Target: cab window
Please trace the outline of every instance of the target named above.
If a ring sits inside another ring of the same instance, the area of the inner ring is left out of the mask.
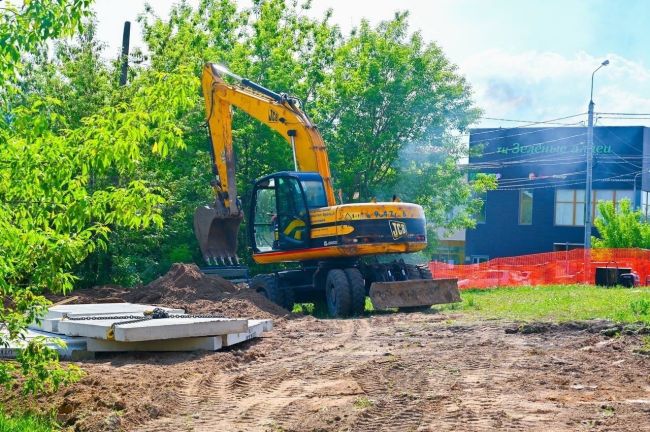
[[[311,209],[327,207],[327,202],[324,188],[322,180],[302,180],[301,182],[304,190],[308,207]]]

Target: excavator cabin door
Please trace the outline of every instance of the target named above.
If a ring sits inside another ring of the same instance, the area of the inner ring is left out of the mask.
[[[280,174],[259,179],[255,185],[251,209],[253,213],[249,219],[252,223],[251,244],[256,253],[308,248],[310,244],[310,222],[308,208],[304,190],[299,179],[293,176]]]

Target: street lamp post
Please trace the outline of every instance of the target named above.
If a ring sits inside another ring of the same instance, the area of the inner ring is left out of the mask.
[[[593,160],[593,122],[594,112],[593,91],[594,75],[601,67],[609,65],[609,60],[604,60],[601,65],[592,72],[591,85],[590,100],[588,108],[587,153],[586,187],[585,200],[585,223],[584,240],[585,250],[589,250],[591,246],[592,216],[592,182]]]

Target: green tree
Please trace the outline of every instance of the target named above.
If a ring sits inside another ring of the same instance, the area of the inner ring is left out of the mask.
[[[153,69],[162,71],[180,64],[188,66],[198,77],[204,63],[208,61],[225,64],[238,73],[277,91],[294,94],[306,101],[312,100],[316,91],[322,84],[327,63],[332,59],[333,47],[339,35],[338,30],[328,23],[329,14],[318,20],[304,17],[297,3],[282,0],[256,1],[248,8],[238,10],[234,2],[227,0],[202,0],[195,9],[183,1],[173,8],[168,19],[156,17],[150,9],[141,18]],[[115,260],[136,262],[135,267],[164,271],[172,256],[178,256],[178,244],[187,245],[181,250],[194,251],[192,255],[184,252],[185,259],[201,260],[191,228],[194,209],[212,199],[209,183],[212,176],[207,133],[204,127],[205,115],[202,97],[197,92],[195,109],[178,122],[187,131],[185,138],[187,149],[171,157],[169,167],[156,162],[146,165],[147,172],[168,194],[170,206],[163,211],[169,221],[164,233],[153,233],[147,238],[158,245],[139,258],[121,256],[125,250],[132,251],[143,243],[116,248]],[[238,189],[246,208],[252,180],[268,173],[292,168],[291,150],[284,140],[266,126],[235,110],[233,125],[234,142],[238,166]],[[247,257],[244,225],[240,231],[241,257]],[[160,251],[162,255],[152,258],[152,250]],[[128,242],[139,239],[124,239]]]
[[[163,223],[160,206],[165,200],[156,188],[137,175],[139,166],[148,155],[165,156],[169,151],[183,146],[183,131],[175,122],[195,101],[199,80],[183,69],[165,73],[149,71],[140,75],[132,87],[107,102],[91,102],[91,112],[83,113],[72,107],[78,94],[60,94],[71,99],[63,100],[35,91],[36,83],[24,81],[38,76],[46,81],[38,65],[29,73],[24,62],[19,59],[7,65],[3,62],[3,75],[12,89],[3,95],[8,102],[0,119],[0,241],[0,292],[5,301],[0,306],[0,318],[5,330],[0,335],[0,346],[21,338],[27,325],[43,315],[47,302],[42,295],[45,291],[64,292],[71,290],[76,279],[72,269],[94,252],[106,245],[112,227],[142,229]],[[69,34],[80,26],[79,21],[86,13],[87,2],[32,1],[19,8],[8,7],[15,22],[0,25],[0,39],[10,41],[24,53],[31,49],[38,51],[49,37]],[[20,374],[24,377],[24,388],[29,391],[50,390],[79,376],[74,366],[63,368],[58,364],[56,352],[46,347],[41,339],[30,342],[18,357],[18,366],[10,362],[0,362],[0,383],[7,385]],[[67,25],[47,24],[58,19]],[[97,88],[91,82],[83,81],[90,88]],[[52,12],[68,15],[59,17]]]
[[[196,8],[183,1],[173,8],[168,18],[157,17],[148,9],[141,17],[152,69],[164,72],[184,64],[198,76],[204,63],[210,61],[225,64],[235,72],[276,91],[291,93],[303,100],[305,109],[319,125],[328,145],[336,183],[349,201],[358,190],[363,200],[375,196],[389,200],[394,192],[403,199],[422,203],[432,224],[452,229],[472,225],[472,216],[482,202],[474,196],[494,186],[490,179],[469,182],[457,164],[466,154],[465,146],[456,136],[463,133],[480,113],[472,104],[470,87],[436,45],[424,43],[419,33],[408,34],[407,14],[400,14],[374,28],[365,22],[351,35],[344,37],[330,21],[331,11],[319,19],[308,18],[302,11],[311,5],[283,0],[255,0],[250,8],[238,8],[231,0],[201,0]],[[187,245],[181,250],[198,251],[191,230],[193,208],[212,199],[208,185],[211,177],[206,130],[200,127],[205,117],[201,98],[198,93],[196,108],[177,123],[186,131],[187,149],[162,164],[154,159],[142,167],[152,182],[159,184],[170,205],[163,210],[169,223],[165,232],[153,232],[145,239],[120,234],[111,260],[130,266],[125,274],[146,274],[151,278],[177,255],[176,245]],[[269,173],[292,168],[291,151],[285,141],[267,127],[235,109],[233,125],[233,134],[238,166],[238,188],[246,208],[252,179]],[[240,245],[246,245],[242,228]],[[182,257],[200,259],[196,253]],[[247,257],[248,253],[242,248],[240,256]]]
[[[22,75],[30,74],[19,102],[28,105],[43,95],[63,100],[61,105],[49,108],[66,119],[68,128],[77,128],[88,114],[124,103],[150,84],[139,75],[178,73],[181,67],[188,80],[197,78],[206,60],[226,64],[232,70],[274,90],[294,94],[304,101],[305,110],[319,123],[328,144],[336,181],[348,200],[359,190],[363,199],[375,196],[389,200],[394,192],[403,199],[423,204],[433,225],[454,228],[471,224],[471,214],[481,202],[472,195],[491,186],[483,181],[467,182],[457,163],[465,153],[463,145],[453,136],[463,132],[479,113],[471,104],[470,88],[436,45],[424,43],[419,33],[409,34],[405,13],[374,28],[365,22],[350,36],[342,36],[338,28],[330,23],[331,11],[314,20],[303,13],[310,5],[287,0],[254,0],[249,8],[238,8],[233,0],[201,0],[196,8],[183,1],[173,7],[168,17],[158,17],[147,7],[140,19],[148,52],[148,64],[130,68],[131,83],[124,89],[116,89],[117,65],[101,61],[102,46],[94,37],[91,24],[85,27],[75,42],[59,42],[54,57],[27,63]],[[161,159],[150,149],[142,149],[132,170],[91,171],[88,188],[104,189],[139,180],[154,188],[165,201],[157,207],[166,223],[164,230],[154,224],[137,233],[127,226],[111,225],[104,249],[95,249],[73,272],[83,278],[77,285],[90,285],[112,282],[128,285],[146,282],[165,270],[173,260],[200,261],[200,257],[191,227],[194,208],[212,199],[209,183],[211,177],[204,108],[200,92],[194,92],[186,110],[179,111],[174,120],[186,146]],[[235,109],[234,137],[238,163],[238,186],[246,208],[252,179],[275,171],[292,168],[290,149],[282,137]],[[245,247],[242,228],[240,244]]]
[[[470,86],[436,44],[424,42],[419,32],[409,34],[408,29],[408,13],[397,13],[393,19],[373,27],[364,20],[335,51],[332,70],[317,100],[320,124],[329,145],[333,168],[338,184],[348,201],[358,194],[360,202],[373,197],[389,201],[394,194],[404,200],[419,203],[425,207],[429,225],[450,230],[473,226],[475,214],[483,203],[476,196],[496,186],[492,178],[480,176],[470,182],[458,163],[469,154],[466,146],[459,138],[480,115],[480,111],[473,105]]]
[[[620,207],[617,209],[612,201],[605,201],[597,203],[600,215],[594,222],[594,226],[597,228],[600,238],[592,237],[593,248],[650,248],[650,224],[645,221],[645,219],[640,211],[634,211],[629,200],[625,199],[620,202]]]
[[[5,1],[0,9],[0,64],[0,88],[6,91],[8,86],[14,83],[23,66],[24,54],[36,52],[47,40],[72,35],[81,25],[82,19],[90,14],[90,4],[92,0],[25,0],[17,5],[10,1]]]

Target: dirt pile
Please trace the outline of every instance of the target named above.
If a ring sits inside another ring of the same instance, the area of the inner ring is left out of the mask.
[[[116,303],[125,302],[123,297],[128,291],[128,289],[117,285],[103,285],[90,288],[85,288],[73,291],[67,295],[63,295],[47,293],[45,296],[53,303],[62,302],[69,304],[105,303]]]
[[[116,303],[123,302],[151,304],[185,309],[187,313],[220,314],[232,317],[265,318],[276,318],[288,315],[289,311],[275,304],[262,295],[248,288],[246,284],[235,285],[219,276],[203,274],[196,265],[177,263],[164,275],[146,285],[129,289],[114,285],[107,285],[74,291],[68,297],[49,295],[49,299],[54,302],[65,300],[69,303]]]
[[[122,298],[128,302],[154,304],[185,309],[188,313],[215,314],[222,314],[226,316],[232,316],[258,318],[272,318],[288,315],[288,311],[270,301],[262,295],[242,285],[237,286],[219,276],[203,274],[195,264],[174,264],[168,273],[146,285],[127,291]]]
[[[236,293],[237,289],[231,282],[217,276],[205,276],[195,264],[182,264],[178,263],[172,265],[171,269],[164,275],[145,286],[138,287],[129,291],[125,298],[128,302],[141,303],[182,302],[193,302],[197,300],[221,300],[224,294]]]

